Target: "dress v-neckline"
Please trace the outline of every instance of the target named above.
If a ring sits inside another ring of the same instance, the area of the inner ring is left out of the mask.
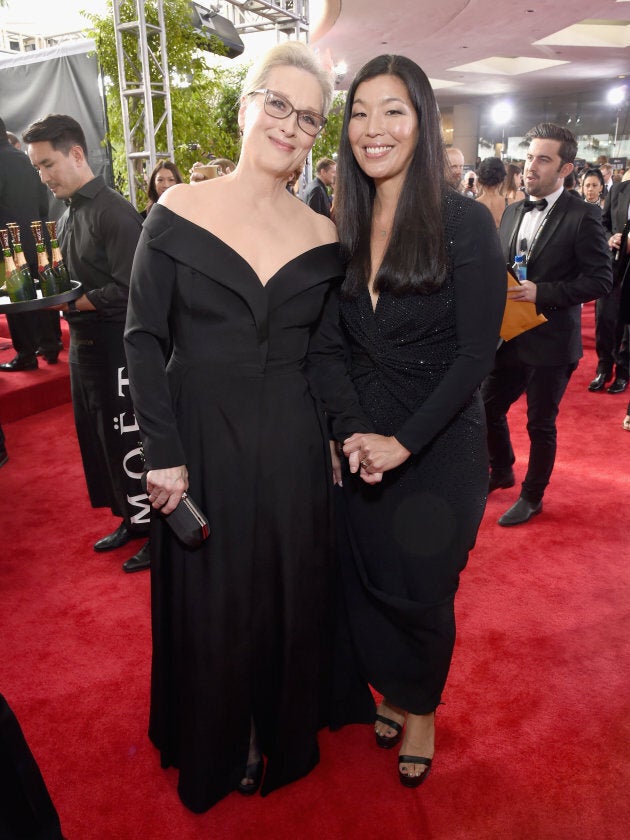
[[[281,266],[264,282],[248,260],[244,257],[232,246],[217,235],[187,218],[175,213],[168,208],[158,205],[180,220],[188,223],[199,229],[228,250],[240,260],[254,277],[262,289],[267,288],[272,280],[273,280],[292,264],[306,255],[314,252],[323,248],[333,247],[338,244],[334,242],[321,244],[308,249],[293,257]]]

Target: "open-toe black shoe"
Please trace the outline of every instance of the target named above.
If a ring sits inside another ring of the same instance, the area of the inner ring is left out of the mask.
[[[415,788],[422,784],[428,776],[432,765],[432,759],[423,757],[406,755],[400,755],[398,758],[398,766],[399,780],[402,785],[409,788]],[[421,764],[426,765],[427,769],[420,775],[416,776],[403,773],[401,769],[401,764]]]
[[[248,783],[239,782],[237,786],[237,791],[241,794],[247,796],[254,795],[259,790],[263,776],[264,762],[262,757],[257,761],[249,765],[248,764],[243,777],[248,780]]]
[[[386,749],[392,748],[400,742],[403,731],[403,725],[387,717],[380,714],[375,714],[375,720],[382,723],[395,730],[395,735],[391,736],[386,736],[375,732],[375,737],[377,746]]]

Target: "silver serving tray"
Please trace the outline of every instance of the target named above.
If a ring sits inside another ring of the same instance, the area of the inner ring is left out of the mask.
[[[72,301],[80,297],[83,293],[82,288],[80,283],[76,281],[71,281],[72,289],[66,292],[47,297],[43,297],[41,291],[37,289],[37,298],[32,300],[17,302],[13,303],[9,301],[8,296],[4,290],[0,295],[0,313],[11,314],[15,314],[45,309]]]

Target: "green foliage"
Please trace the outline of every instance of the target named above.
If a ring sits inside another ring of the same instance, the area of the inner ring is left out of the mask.
[[[313,148],[312,155],[313,163],[324,157],[335,159],[335,157],[339,146],[346,98],[346,91],[341,91],[336,93],[333,99],[326,126],[316,140]]]
[[[188,0],[169,0],[164,6],[175,162],[185,180],[192,163],[211,154],[237,161],[240,141],[237,119],[240,90],[247,67],[212,68],[207,65],[205,52],[200,51],[200,40],[192,25]],[[98,58],[103,71],[109,131],[106,141],[111,144],[115,179],[120,190],[128,194],[127,175],[127,161],[119,87],[118,64],[112,5],[109,0],[107,16],[85,14],[91,25],[89,34],[96,44]],[[136,33],[126,32],[122,35],[128,88],[142,82],[141,66]],[[142,112],[138,101],[131,97],[129,115],[132,151],[143,151],[145,142]],[[136,9],[135,1],[121,4],[120,17],[122,22],[135,21]],[[148,24],[158,25],[157,5],[153,0],[146,0],[145,15]],[[151,83],[154,89],[162,89],[158,62],[150,60]],[[164,114],[165,103],[155,96],[153,115],[156,127]],[[157,149],[164,152],[167,148],[165,120],[156,137]],[[159,57],[159,37],[149,32],[147,36],[149,51]],[[225,49],[219,39],[212,35],[210,43],[213,52],[224,53]],[[138,162],[138,185],[142,184],[142,164]],[[139,188],[138,206],[143,206],[145,201]]]

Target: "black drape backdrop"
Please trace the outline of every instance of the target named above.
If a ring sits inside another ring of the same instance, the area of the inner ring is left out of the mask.
[[[95,174],[101,174],[109,185],[114,186],[109,145],[102,145],[106,134],[106,115],[94,42],[84,39],[64,43],[49,48],[0,58],[0,114],[7,128],[19,137],[32,122],[51,113],[63,113],[72,116],[81,124],[86,136],[90,164]],[[60,216],[65,206],[51,196],[50,209],[51,219]]]

